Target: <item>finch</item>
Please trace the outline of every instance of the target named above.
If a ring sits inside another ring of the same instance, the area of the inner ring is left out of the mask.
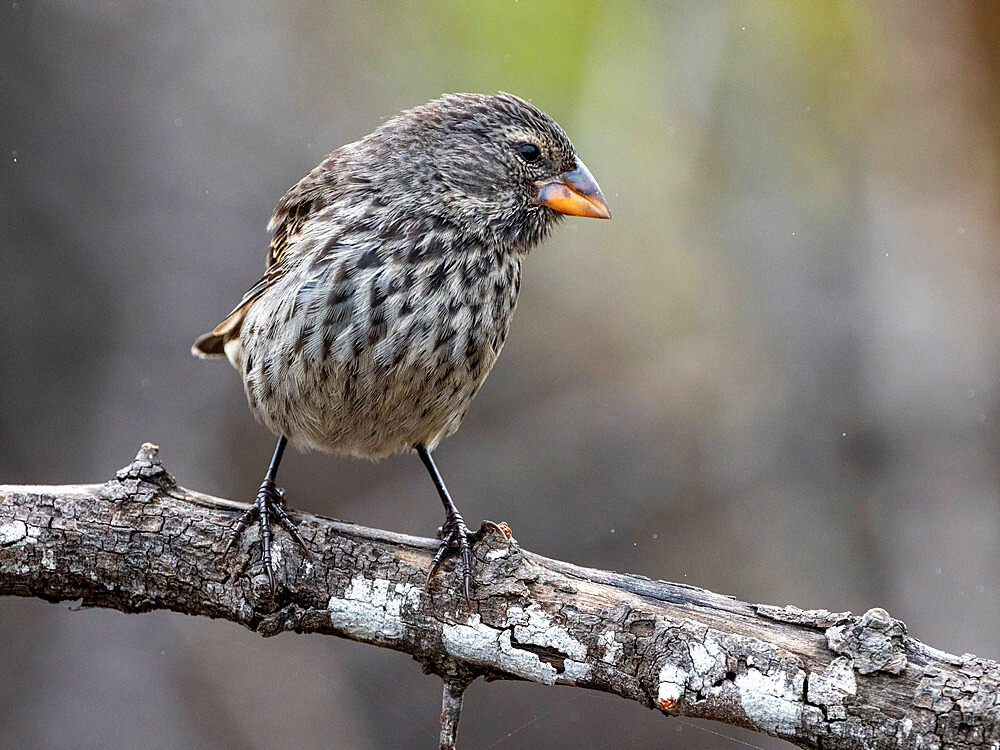
[[[405,451],[416,451],[429,473],[446,511],[440,544],[427,576],[427,586],[446,555],[457,550],[466,602],[470,596],[472,535],[451,498],[431,455],[441,440],[456,431],[502,349],[518,298],[522,260],[563,215],[610,219],[607,201],[562,128],[545,113],[516,95],[450,94],[394,116],[365,138],[336,149],[282,197],[267,227],[272,233],[264,275],[215,329],[196,339],[191,352],[200,357],[226,356],[241,376],[251,413],[279,438],[273,457],[252,507],[236,523],[226,553],[255,519],[260,525],[264,567],[273,596],[272,530],[280,525],[304,548],[275,483],[285,445],[374,460]]]

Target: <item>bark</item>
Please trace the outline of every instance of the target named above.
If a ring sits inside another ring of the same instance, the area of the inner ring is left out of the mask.
[[[230,620],[267,637],[286,630],[335,635],[405,652],[445,680],[441,743],[454,742],[463,687],[473,678],[530,680],[609,692],[670,715],[705,718],[753,729],[811,748],[1000,748],[1000,664],[970,655],[952,656],[907,637],[905,625],[878,608],[860,615],[751,604],[697,588],[573,565],[523,551],[515,541],[490,532],[475,545],[475,581],[471,611],[466,605],[450,564],[425,594],[422,586],[436,542],[303,514],[293,514],[314,561],[309,563],[281,530],[275,543],[279,585],[273,599],[262,571],[260,543],[252,529],[226,560],[220,559],[236,515],[247,506],[181,488],[162,467],[156,447],[146,443],[132,463],[105,485],[0,486],[0,594],[66,600],[133,613],[161,609]]]

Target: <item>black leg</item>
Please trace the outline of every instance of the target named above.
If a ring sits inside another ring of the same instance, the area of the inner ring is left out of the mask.
[[[301,547],[306,558],[311,560],[311,556],[306,546],[295,530],[294,524],[284,510],[283,491],[275,485],[277,471],[287,442],[285,436],[280,436],[269,466],[252,507],[239,518],[234,527],[232,536],[223,553],[224,558],[255,518],[259,522],[263,551],[263,563],[272,596],[275,590],[275,584],[271,551],[272,532],[271,521],[275,521],[290,534]]]
[[[472,556],[471,541],[476,537],[469,530],[450,495],[429,451],[423,446],[416,446],[416,450],[429,474],[445,508],[446,518],[440,532],[442,542],[433,559],[425,584],[425,591],[429,588],[432,577],[449,551],[457,550],[460,552],[459,571],[463,579],[464,596],[467,604],[471,606],[471,584]],[[499,525],[491,521],[484,521],[483,526],[490,528],[505,536],[506,534]]]
[[[278,439],[272,458],[265,476],[265,480],[269,480],[273,482],[276,478],[277,471],[285,448],[287,444],[287,440],[285,436],[281,435]]]

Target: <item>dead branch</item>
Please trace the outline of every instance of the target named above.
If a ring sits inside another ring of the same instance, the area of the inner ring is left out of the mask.
[[[276,560],[280,588],[272,600],[260,563],[260,544],[250,531],[240,553],[220,562],[235,513],[246,506],[181,488],[162,467],[156,447],[146,443],[132,463],[105,485],[0,486],[0,594],[71,600],[132,613],[161,609],[230,620],[267,637],[287,630],[335,635],[405,652],[445,680],[440,743],[454,743],[463,690],[472,678],[532,680],[609,692],[668,714],[710,719],[760,731],[810,748],[1000,748],[1000,664],[968,654],[958,657],[935,650],[907,636],[905,626],[878,608],[861,615],[750,604],[692,587],[553,561],[521,550],[516,541],[489,534],[475,546],[476,576],[471,613],[449,571],[424,595],[423,581],[435,543],[428,540],[295,513],[314,560],[310,564],[280,535]]]

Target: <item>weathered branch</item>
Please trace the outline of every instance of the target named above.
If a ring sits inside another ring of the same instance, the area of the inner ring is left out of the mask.
[[[454,750],[456,746],[459,722],[465,691],[471,681],[470,677],[465,676],[461,677],[448,677],[443,680],[443,689],[441,719],[439,750]]]
[[[747,727],[814,748],[878,748],[1000,747],[1000,664],[970,655],[950,656],[906,636],[904,625],[877,608],[862,615],[749,604],[700,589],[556,562],[521,550],[516,542],[490,533],[475,546],[476,576],[470,613],[450,572],[436,580],[428,597],[422,589],[434,542],[298,513],[299,530],[314,556],[311,565],[280,535],[276,556],[280,588],[272,600],[261,569],[259,544],[251,531],[240,552],[220,561],[235,513],[245,506],[178,487],[160,464],[155,446],[146,444],[133,462],[106,485],[0,486],[0,594],[40,597],[52,601],[81,598],[84,605],[138,612],[161,609],[227,619],[267,636],[288,630],[331,634],[406,652],[446,681],[441,742],[453,741],[463,688],[474,676],[570,685],[613,693],[669,714],[710,719]]]

